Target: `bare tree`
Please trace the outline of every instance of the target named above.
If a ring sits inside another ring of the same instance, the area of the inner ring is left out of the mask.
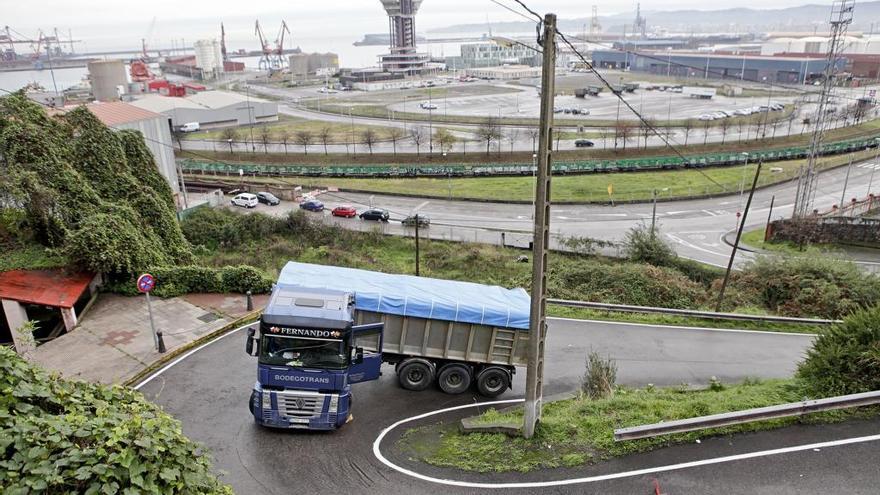
[[[271,130],[266,126],[261,126],[259,133],[259,138],[264,147],[264,153],[267,154],[268,152],[268,145],[271,140]]]
[[[726,135],[731,126],[730,118],[722,118],[719,123],[718,127],[721,132],[722,137],[721,142],[722,145],[726,142]]]
[[[508,141],[510,145],[510,152],[513,153],[515,144],[519,137],[519,128],[513,127],[507,132],[505,136]]]
[[[735,122],[736,128],[737,126],[738,136],[738,140],[742,142],[742,136],[743,130],[747,127],[747,123],[745,119],[741,117],[738,117]]]
[[[323,126],[318,133],[318,137],[323,146],[325,154],[326,156],[328,153],[328,144],[330,140],[332,133],[332,129],[328,126]]]
[[[417,149],[417,156],[421,155],[420,154],[420,145],[424,142],[425,134],[425,130],[421,127],[414,126],[410,129],[409,133],[409,137]]]
[[[391,127],[387,129],[387,134],[389,139],[392,143],[393,149],[393,154],[396,155],[396,143],[401,140],[404,136],[404,132],[401,128],[397,127]]]
[[[277,136],[278,140],[283,144],[285,155],[288,152],[287,147],[292,137],[290,132],[287,128],[282,128],[278,130]]]
[[[536,146],[537,140],[539,136],[539,132],[540,132],[538,127],[532,127],[527,131],[528,135],[531,139],[532,143],[532,148],[533,154],[536,153]]]
[[[457,140],[456,136],[451,133],[451,132],[444,128],[438,128],[435,132],[434,141],[437,142],[441,152],[442,153],[451,151],[452,148]]]
[[[233,145],[239,142],[240,138],[239,133],[237,129],[233,127],[228,127],[223,129],[221,133],[221,138],[225,140],[229,144],[230,154],[234,153],[233,152]]]
[[[797,119],[799,113],[797,109],[798,108],[794,108],[788,115],[785,120],[788,122],[788,128],[787,135],[791,135],[793,122]]]
[[[633,132],[633,127],[630,123],[623,121],[619,121],[615,126],[615,128],[617,139],[621,140],[623,144],[623,150],[627,149],[626,148],[626,143],[632,138]]]
[[[314,140],[314,136],[312,132],[308,130],[301,130],[296,132],[295,139],[297,144],[303,147],[304,154],[307,155],[308,153],[308,147],[312,144]]]
[[[655,122],[650,119],[646,118],[645,117],[644,122],[641,122],[641,131],[643,136],[644,142],[644,148],[647,149],[648,145],[648,138],[653,134],[653,130]]]
[[[560,143],[563,133],[561,130],[554,130],[552,135],[552,139],[555,139],[556,145],[556,151],[559,151],[560,147]]]
[[[684,141],[684,145],[687,146],[688,142],[689,135],[692,131],[695,126],[695,121],[692,119],[685,119],[682,124],[681,129],[684,135],[685,140]]]
[[[370,156],[373,154],[373,146],[377,140],[377,136],[376,132],[371,128],[366,128],[361,134],[362,141],[368,148]]]
[[[710,131],[712,121],[708,120],[705,120],[703,124],[704,141],[703,144],[706,145],[708,140],[708,135]]]
[[[490,147],[492,142],[500,138],[500,127],[496,118],[488,118],[486,121],[479,125],[475,133],[480,140],[486,142],[486,155],[488,156],[490,152]]]

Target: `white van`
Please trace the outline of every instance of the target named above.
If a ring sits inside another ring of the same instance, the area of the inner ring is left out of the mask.
[[[233,198],[231,202],[232,206],[238,206],[248,208],[255,208],[258,204],[258,199],[256,195],[249,193],[240,193]]]
[[[195,132],[200,130],[200,124],[197,122],[189,122],[191,123],[186,123],[180,126],[180,132],[188,133],[189,132]]]

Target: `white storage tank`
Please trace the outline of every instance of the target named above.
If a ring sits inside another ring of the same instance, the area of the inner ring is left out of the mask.
[[[126,88],[128,83],[125,66],[123,60],[100,60],[88,62],[88,68],[92,94],[95,100],[104,102],[113,101],[118,101],[120,97],[118,89],[120,86]]]
[[[223,70],[223,64],[221,51],[219,42],[215,39],[204,39],[195,42],[194,47],[196,67],[201,68],[206,78],[218,76]]]

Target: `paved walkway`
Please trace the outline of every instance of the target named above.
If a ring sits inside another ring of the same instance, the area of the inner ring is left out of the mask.
[[[126,297],[110,294],[102,294],[73,331],[38,347],[31,357],[33,361],[50,370],[57,371],[65,377],[105,383],[122,383],[162,357],[155,349],[144,297]],[[164,342],[168,352],[186,345],[224,326],[247,313],[244,295],[206,294],[194,294],[170,299],[153,298],[153,313],[157,328],[163,332]],[[267,296],[255,296],[255,308],[265,306]]]

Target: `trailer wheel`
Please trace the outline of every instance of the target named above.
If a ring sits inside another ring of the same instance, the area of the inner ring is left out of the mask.
[[[441,368],[438,378],[438,384],[442,391],[448,394],[459,394],[464,392],[469,388],[472,381],[472,376],[469,368],[460,364],[447,364]]]
[[[398,379],[401,386],[406,389],[416,391],[426,390],[434,380],[434,366],[429,362],[425,360],[416,358],[404,361],[400,363],[398,371]]]
[[[503,368],[495,366],[490,366],[481,371],[477,377],[477,389],[480,394],[487,397],[497,397],[509,388],[510,384],[510,376],[507,370]]]

